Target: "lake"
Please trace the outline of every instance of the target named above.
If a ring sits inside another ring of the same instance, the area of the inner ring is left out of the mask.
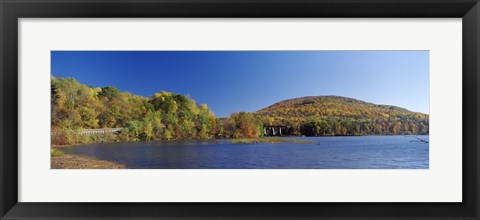
[[[268,143],[240,144],[232,144],[227,140],[170,141],[148,142],[109,143],[101,143],[77,146],[63,149],[66,153],[80,154],[124,164],[127,168],[138,169],[429,169],[429,143],[417,142],[415,137],[410,136],[343,136],[341,137],[287,137],[294,139],[308,140],[312,142],[307,144],[281,143],[272,144]],[[429,135],[416,137],[429,141]]]

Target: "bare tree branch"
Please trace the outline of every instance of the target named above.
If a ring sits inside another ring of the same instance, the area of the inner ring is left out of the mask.
[[[417,142],[424,143],[428,143],[430,142],[424,139],[421,139],[421,138],[414,136],[410,136],[415,138],[418,140],[413,140],[409,142],[412,143]]]

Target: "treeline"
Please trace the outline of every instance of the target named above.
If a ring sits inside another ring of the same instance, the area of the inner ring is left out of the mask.
[[[52,145],[59,145],[111,141],[210,139],[227,138],[252,138],[264,136],[264,125],[275,125],[288,126],[290,135],[324,136],[337,135],[409,134],[428,134],[428,115],[412,112],[393,106],[376,105],[352,99],[332,96],[326,97],[308,97],[283,101],[254,113],[233,113],[230,117],[218,119],[206,104],[199,105],[191,98],[178,94],[163,91],[154,94],[150,97],[144,97],[121,91],[111,86],[100,88],[96,88],[84,85],[72,78],[59,78],[51,76],[51,109]],[[123,128],[119,134],[83,134],[81,130],[98,128]]]
[[[115,87],[94,88],[81,84],[72,78],[59,78],[51,76],[51,106],[52,144],[59,145],[105,141],[168,140],[231,138],[256,137],[260,136],[259,121],[253,118],[251,113],[242,113],[234,114],[223,122],[226,124],[222,126],[222,121],[217,119],[212,111],[210,111],[206,104],[199,105],[191,98],[178,94],[162,91],[148,98],[131,94],[127,92],[120,92]],[[94,129],[96,128],[123,128],[119,134],[81,134],[82,129]]]
[[[428,122],[418,122],[397,118],[389,119],[362,120],[342,119],[321,119],[303,124],[300,127],[300,133],[309,136],[343,136],[350,135],[348,136],[365,135],[397,135],[428,134]]]

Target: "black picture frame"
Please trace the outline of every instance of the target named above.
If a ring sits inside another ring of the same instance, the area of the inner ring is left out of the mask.
[[[190,219],[194,218],[213,219],[479,219],[479,160],[480,156],[478,147],[479,121],[479,100],[480,6],[477,0],[256,0],[149,0],[137,1],[133,0],[101,1],[87,0],[0,0],[1,27],[0,92],[0,178],[1,182],[0,195],[0,219],[7,219],[142,219]],[[66,17],[82,18],[155,17],[209,17],[213,18],[242,17],[276,18],[307,17],[390,18],[395,17],[422,18],[428,17],[433,18],[455,17],[462,18],[463,70],[462,77],[463,147],[463,174],[463,202],[459,203],[26,203],[18,202],[18,78],[18,18],[46,18]]]

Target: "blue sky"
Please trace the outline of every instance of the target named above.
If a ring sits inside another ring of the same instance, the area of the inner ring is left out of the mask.
[[[377,104],[397,105],[413,111],[429,113],[429,51],[423,51],[51,51],[51,74],[57,77],[74,77],[81,83],[96,87],[114,86],[120,90],[144,96],[150,96],[162,90],[190,96],[200,104],[206,103],[215,113],[217,117],[225,117],[234,112],[244,111],[252,112],[286,99],[306,96],[331,95],[350,97]]]

